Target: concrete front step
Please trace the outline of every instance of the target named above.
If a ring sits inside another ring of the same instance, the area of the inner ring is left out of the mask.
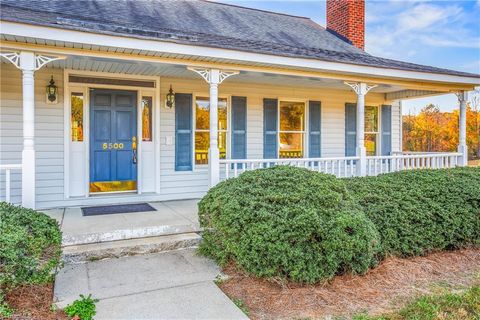
[[[73,264],[118,257],[161,252],[178,249],[189,248],[197,246],[201,239],[200,235],[196,233],[182,233],[184,234],[167,235],[152,237],[137,238],[126,240],[115,241],[64,246],[62,249],[62,260],[68,264]]]
[[[198,224],[190,223],[192,224],[173,224],[171,225],[167,224],[144,226],[140,227],[118,228],[113,227],[109,230],[100,230],[96,232],[74,233],[70,232],[68,233],[64,232],[62,239],[62,245],[65,246],[92,244],[122,240],[139,239],[149,237],[153,237],[171,235],[177,234],[198,232],[201,231]]]

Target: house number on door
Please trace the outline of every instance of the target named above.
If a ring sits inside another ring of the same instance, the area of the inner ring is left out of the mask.
[[[103,143],[102,148],[104,149],[102,150],[111,149],[122,149],[124,148],[124,144],[122,143]]]

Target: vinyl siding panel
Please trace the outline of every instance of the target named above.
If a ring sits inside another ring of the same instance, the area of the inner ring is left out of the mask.
[[[63,70],[57,69],[43,69],[35,72],[35,126],[36,172],[36,185],[37,207],[43,207],[51,201],[63,201],[63,188],[64,184],[63,173],[63,153],[64,149],[63,140]],[[8,64],[1,64],[0,69],[1,73],[0,78],[1,95],[0,104],[0,164],[6,164],[21,163],[21,157],[23,138],[22,82],[21,71]],[[12,173],[11,191],[12,201],[16,203],[21,203],[21,175],[17,170]],[[52,75],[58,88],[58,104],[46,104],[45,89]],[[5,175],[2,171],[0,178],[0,200],[5,200]]]

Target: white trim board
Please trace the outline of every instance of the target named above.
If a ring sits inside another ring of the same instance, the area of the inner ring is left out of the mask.
[[[476,85],[480,85],[480,78],[451,75],[444,74],[394,69],[335,62],[329,62],[320,60],[304,58],[296,58],[240,51],[202,46],[195,46],[157,40],[150,40],[128,37],[108,35],[49,27],[28,25],[28,24],[0,21],[0,29],[2,33],[14,36],[37,38],[54,41],[72,42],[72,39],[76,39],[76,43],[105,47],[106,46],[136,50],[154,51],[164,53],[215,58],[252,64],[262,64],[327,71],[339,73],[363,75],[388,78],[426,81]]]

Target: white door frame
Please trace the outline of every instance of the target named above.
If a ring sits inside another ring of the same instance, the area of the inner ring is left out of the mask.
[[[83,131],[84,133],[83,141],[84,147],[84,195],[80,197],[88,198],[90,195],[89,186],[90,156],[89,152],[90,118],[90,104],[89,89],[99,89],[128,90],[137,92],[137,155],[138,159],[137,174],[137,193],[142,194],[142,176],[144,168],[142,160],[142,118],[141,102],[142,96],[152,96],[153,100],[152,113],[152,131],[154,154],[154,161],[155,193],[160,193],[160,105],[160,77],[109,73],[64,69],[64,198],[67,199],[71,197],[70,186],[70,165],[71,143],[71,104],[70,97],[71,93],[81,91],[84,95]],[[94,77],[115,79],[153,81],[155,84],[154,88],[148,88],[135,86],[113,85],[109,85],[85,83],[69,83],[69,75],[87,76]]]

